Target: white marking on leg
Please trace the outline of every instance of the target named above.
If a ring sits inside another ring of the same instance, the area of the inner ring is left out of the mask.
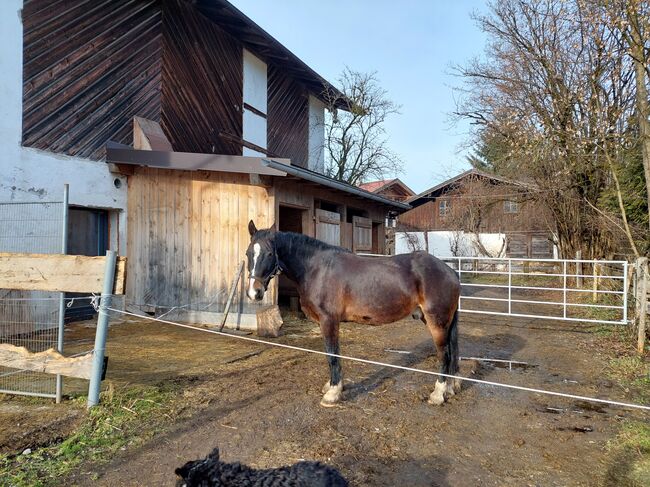
[[[251,271],[249,282],[249,285],[247,293],[250,299],[255,299],[256,291],[255,293],[254,287],[256,266],[258,258],[261,252],[261,247],[259,243],[255,243],[253,247],[254,251],[253,260],[253,265]]]
[[[446,387],[446,382],[436,381],[435,388],[431,394],[428,401],[431,404],[436,405],[440,405],[444,403],[445,399],[444,394]]]
[[[342,379],[339,383],[334,386],[330,386],[329,390],[326,392],[321,401],[321,405],[327,407],[332,406],[339,402],[341,398],[343,388]]]

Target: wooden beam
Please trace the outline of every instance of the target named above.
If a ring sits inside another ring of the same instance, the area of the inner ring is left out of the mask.
[[[106,260],[105,256],[95,257],[55,254],[0,253],[0,288],[18,290],[59,291],[65,292],[98,293],[102,292]],[[114,294],[124,294],[126,273],[126,257],[118,257],[115,281]]]
[[[92,352],[76,357],[65,357],[52,348],[42,352],[32,353],[24,347],[19,347],[8,344],[0,344],[0,366],[9,367],[19,369],[86,379],[90,379],[93,356]]]
[[[173,151],[172,146],[161,127],[157,122],[136,116],[133,120],[133,148],[139,150]]]

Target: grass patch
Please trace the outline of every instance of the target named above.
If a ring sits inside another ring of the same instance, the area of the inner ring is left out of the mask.
[[[59,484],[62,478],[77,470],[84,463],[100,464],[108,460],[119,450],[142,443],[161,427],[172,422],[174,414],[169,407],[175,392],[173,386],[132,387],[116,390],[109,385],[109,389],[101,395],[100,404],[89,411],[82,423],[70,437],[49,446],[36,449],[27,455],[0,455],[0,476],[7,485],[16,486],[45,486]],[[79,397],[72,400],[85,404],[87,397]]]
[[[650,423],[636,420],[625,420],[616,438],[608,443],[608,448],[614,459],[614,464],[611,470],[610,475],[617,485],[632,487],[650,486]],[[628,354],[623,354],[610,359],[606,371],[606,375],[631,391],[633,401],[643,404],[650,404],[650,363],[644,357]],[[618,336],[614,335],[608,337],[609,341],[616,343],[618,339],[625,340],[624,344],[629,342],[629,337],[622,331]]]

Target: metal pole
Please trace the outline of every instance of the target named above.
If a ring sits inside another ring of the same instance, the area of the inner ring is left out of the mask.
[[[623,292],[623,316],[622,320],[623,324],[627,324],[628,318],[628,308],[627,310],[628,302],[628,263],[624,261],[623,268],[624,275]]]
[[[508,312],[509,316],[511,313],[512,295],[511,297],[512,291],[512,259],[508,259]]]
[[[459,281],[461,284],[461,293],[459,296],[458,306],[458,310],[461,310],[462,285],[461,266],[461,257],[458,257],[458,273]]]
[[[637,294],[640,306],[638,321],[638,338],[637,351],[639,355],[643,355],[645,348],[646,322],[647,320],[648,305],[647,294],[648,290],[647,286],[648,280],[648,257],[642,257],[637,260],[638,264],[639,274],[638,280],[639,290]]]
[[[88,408],[95,406],[99,403],[99,397],[107,334],[109,317],[106,308],[110,306],[111,297],[113,290],[117,257],[117,252],[110,250],[106,254],[106,264],[103,287],[99,308],[99,313],[94,348],[92,369],[88,397]]]
[[[563,262],[563,317],[567,319],[567,262],[565,259]]]
[[[67,253],[68,241],[68,217],[69,195],[69,184],[64,184],[63,203],[62,241],[61,251],[62,255]],[[59,298],[59,319],[58,326],[57,351],[62,354],[64,346],[64,330],[65,308],[65,293],[61,291]],[[63,376],[57,374],[56,379],[56,403],[60,403],[62,399],[63,381]]]

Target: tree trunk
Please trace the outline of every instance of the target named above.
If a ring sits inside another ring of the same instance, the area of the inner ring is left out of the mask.
[[[639,33],[632,29],[632,36],[634,44],[633,48],[633,62],[635,67],[636,95],[636,102],[639,121],[640,140],[642,147],[642,156],[646,188],[646,194],[648,205],[650,211],[650,123],[648,119],[650,115],[650,106],[646,84],[646,73],[644,63],[644,46],[643,39],[639,38]],[[650,226],[650,217],[649,219],[649,228]]]

